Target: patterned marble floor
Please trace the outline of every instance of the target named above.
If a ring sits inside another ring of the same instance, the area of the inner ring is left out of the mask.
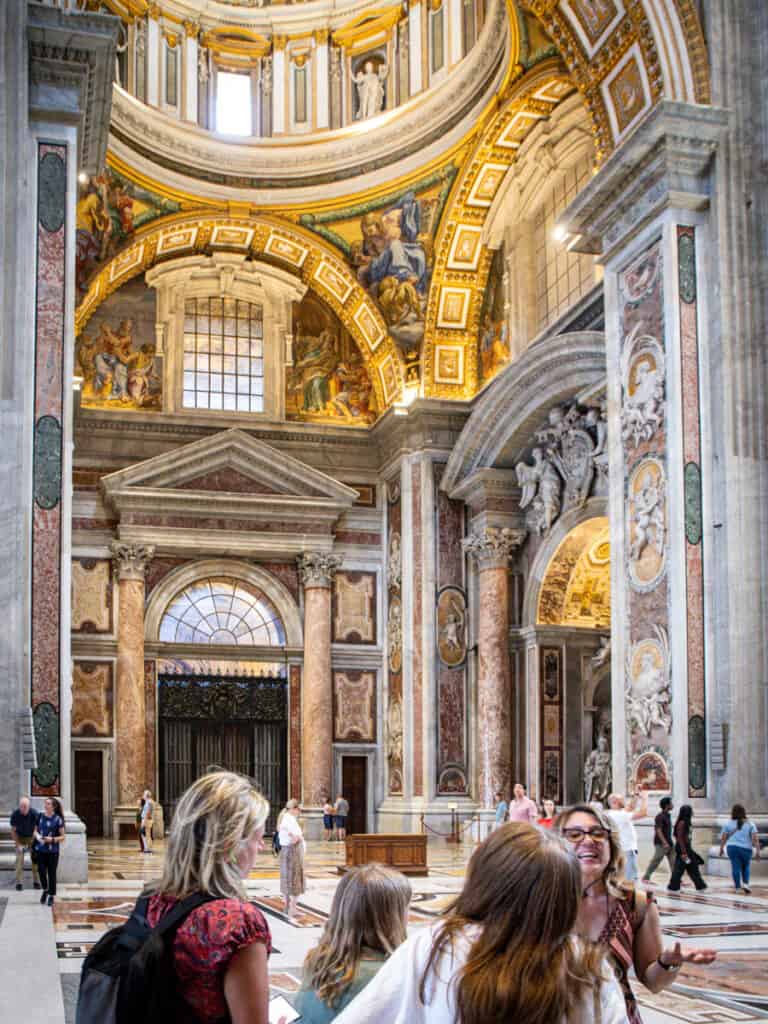
[[[734,895],[724,879],[710,879],[710,890],[702,895],[686,888],[679,894],[668,896],[661,885],[657,890],[664,931],[671,943],[711,946],[719,950],[719,960],[709,968],[689,968],[682,972],[674,989],[656,997],[637,986],[644,1023],[679,1022],[683,1024],[719,1024],[768,1020],[768,887],[755,887],[751,896]],[[145,880],[158,876],[164,847],[158,842],[154,856],[143,856],[132,843],[96,840],[89,843],[89,884],[62,886],[54,913],[55,939],[67,1022],[74,1021],[74,1004],[82,957],[105,930],[126,918]],[[329,911],[338,876],[336,868],[344,860],[342,846],[334,843],[309,843],[307,859],[308,890],[300,902],[300,913],[294,923],[289,923],[280,909],[278,861],[267,851],[247,882],[250,897],[260,906],[270,924],[275,950],[270,961],[270,980],[274,991],[290,995],[298,986],[302,959],[315,942]],[[465,866],[474,845],[448,846],[439,840],[429,843],[429,877],[412,879],[414,895],[409,917],[411,929],[421,927],[438,915],[462,885]],[[666,883],[660,871],[656,878]]]

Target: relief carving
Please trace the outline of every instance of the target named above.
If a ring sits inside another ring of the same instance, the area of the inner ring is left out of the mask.
[[[402,606],[399,598],[393,597],[390,603],[388,621],[387,637],[389,670],[393,673],[399,673],[402,667]]]
[[[631,648],[628,659],[626,707],[629,732],[639,732],[649,738],[657,727],[670,735],[672,724],[669,648],[667,634],[663,627],[657,625],[653,627],[654,636],[638,642]]]
[[[531,452],[532,465],[520,460],[515,467],[519,486],[523,491],[519,507],[527,508],[526,523],[529,529],[541,535],[547,533],[562,512],[583,506],[591,494],[605,489],[607,482],[607,425],[605,407],[582,409],[575,402],[567,407],[559,405],[550,410],[547,425],[534,433],[536,443]]]
[[[629,482],[628,525],[629,553],[629,572],[631,581],[640,589],[652,589],[662,574],[665,566],[666,544],[666,488],[663,466],[656,458],[649,458],[640,463],[633,472]]]
[[[387,582],[388,588],[392,589],[399,590],[401,586],[402,572],[402,562],[401,539],[399,532],[393,531],[390,536],[387,566]]]
[[[387,726],[386,747],[390,778],[390,791],[395,793],[397,785],[396,779],[400,779],[401,783],[403,732],[403,717],[401,701],[396,698],[390,702],[387,719]]]
[[[112,628],[111,599],[111,580],[110,563],[106,560],[72,559],[72,631],[77,632],[110,633]]]
[[[621,416],[622,440],[636,449],[642,441],[650,441],[662,424],[664,416],[665,374],[665,363],[663,350],[659,342],[652,336],[638,333],[642,325],[637,323],[624,342],[621,364],[621,375],[623,394],[623,404]]]
[[[438,651],[441,662],[451,669],[462,664],[466,656],[467,642],[467,612],[465,596],[458,587],[446,587],[440,594],[437,604],[437,617]]]

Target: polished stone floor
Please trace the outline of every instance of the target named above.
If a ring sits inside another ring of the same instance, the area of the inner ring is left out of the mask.
[[[751,896],[735,895],[725,879],[708,879],[711,889],[702,895],[686,888],[677,896],[664,892],[665,876],[659,869],[657,890],[664,932],[670,942],[713,947],[719,951],[718,961],[710,967],[684,969],[674,989],[656,997],[637,986],[644,1023],[679,1022],[706,1024],[768,1020],[768,885],[755,885]],[[126,918],[144,882],[157,876],[164,848],[159,842],[153,856],[143,856],[133,843],[96,840],[89,842],[89,884],[61,886],[51,923],[51,911],[39,905],[34,892],[8,892],[5,918],[0,920],[0,953],[12,950],[10,929],[34,932],[33,946],[38,952],[36,964],[30,964],[15,950],[22,976],[27,970],[30,983],[50,983],[47,1015],[39,1019],[51,1024],[74,1021],[74,1007],[82,957],[105,930]],[[308,890],[300,902],[301,913],[293,924],[287,921],[280,907],[278,861],[267,851],[247,882],[250,897],[260,906],[270,924],[275,950],[269,963],[272,988],[289,995],[298,987],[302,959],[315,942],[328,912],[338,877],[336,866],[344,861],[342,847],[334,843],[309,844],[307,868]],[[418,928],[436,917],[462,885],[465,865],[474,845],[450,846],[437,839],[429,845],[430,877],[413,879],[414,895],[410,913],[410,927]],[[58,973],[59,994],[53,978],[45,979],[45,971]]]

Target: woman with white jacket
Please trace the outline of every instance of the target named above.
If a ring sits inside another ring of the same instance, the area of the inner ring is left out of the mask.
[[[599,949],[586,945],[572,934],[581,898],[581,874],[579,864],[558,836],[525,823],[510,823],[492,833],[476,850],[470,862],[464,887],[451,909],[435,926],[418,931],[399,947],[364,990],[337,1018],[337,1024],[504,1024],[512,1019],[538,1024],[625,1024],[627,1017],[622,994]]]

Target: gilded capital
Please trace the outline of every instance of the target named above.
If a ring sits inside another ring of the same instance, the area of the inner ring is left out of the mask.
[[[487,527],[473,533],[463,541],[463,550],[476,560],[480,571],[493,568],[506,568],[513,551],[523,543],[527,534],[526,530],[522,529]]]
[[[118,581],[127,580],[137,580],[144,581],[146,569],[155,552],[155,546],[118,541],[112,541],[111,546],[114,573]]]
[[[273,49],[276,51],[280,51],[284,50],[286,46],[288,41],[288,36],[284,35],[277,34],[273,36]]]
[[[328,42],[330,33],[328,27],[314,29],[312,34],[315,41],[318,45],[326,45]]]
[[[191,38],[196,38],[198,35],[200,27],[197,22],[189,20],[184,20],[183,26],[186,37]]]
[[[340,556],[326,552],[304,552],[298,558],[298,565],[301,581],[304,587],[330,587],[342,560]]]

